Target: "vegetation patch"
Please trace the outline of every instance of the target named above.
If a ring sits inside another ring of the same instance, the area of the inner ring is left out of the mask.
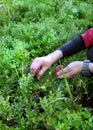
[[[74,37],[81,34],[90,27],[93,27],[93,14],[92,16],[93,0],[80,0],[76,1],[72,0],[25,0],[0,0],[0,129],[3,130],[92,130],[93,128],[93,82],[92,78],[86,78],[79,75],[70,80],[67,80],[66,77],[62,80],[57,79],[55,75],[54,76],[56,64],[62,63],[65,67],[70,61],[81,60],[86,59],[86,51],[83,51],[68,58],[60,60],[51,67],[44,75],[40,81],[35,81],[33,77],[30,73],[30,65],[35,57],[43,56],[55,50],[55,49]]]

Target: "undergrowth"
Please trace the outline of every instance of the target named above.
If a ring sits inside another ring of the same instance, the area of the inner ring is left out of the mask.
[[[63,80],[57,79],[54,74],[56,65],[60,63],[59,61],[52,66],[44,75],[40,81],[35,81],[33,77],[30,73],[30,65],[35,57],[47,55],[49,53],[55,50],[55,49],[74,37],[82,33],[89,28],[93,26],[93,17],[92,13],[93,1],[91,0],[83,1],[85,0],[80,0],[76,1],[72,0],[35,0],[0,0],[0,129],[3,130],[93,130],[93,109],[92,111],[93,103],[93,88],[92,90],[93,83],[92,78],[86,78],[79,75],[67,81],[67,79]],[[61,63],[65,66],[72,61],[82,60],[86,59],[86,51],[83,51],[68,58],[61,60]],[[65,88],[68,87],[69,91]],[[69,93],[70,95],[71,98],[69,98]]]

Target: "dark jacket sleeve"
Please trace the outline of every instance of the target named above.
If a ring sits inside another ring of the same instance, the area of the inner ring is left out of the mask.
[[[63,55],[63,58],[66,57],[70,56],[80,51],[85,49],[86,47],[83,39],[82,36],[79,36],[75,38],[61,46],[62,47],[60,47],[56,49],[62,51]]]

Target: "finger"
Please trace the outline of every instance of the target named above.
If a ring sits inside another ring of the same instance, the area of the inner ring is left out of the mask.
[[[69,79],[73,77],[73,76],[75,76],[70,73],[66,73],[65,76],[67,78]],[[64,77],[61,73],[61,75],[57,75],[56,74],[57,78],[61,79],[65,78]]]
[[[63,66],[59,65],[56,67],[56,72],[57,72],[63,68]]]
[[[71,71],[70,67],[68,66],[63,69],[64,73],[67,73]]]
[[[66,76],[66,73],[69,73],[71,71],[68,67],[66,67],[63,69],[63,66],[58,66],[56,67],[56,74],[58,77],[64,77],[62,76],[62,70]],[[63,69],[63,70],[62,69]]]
[[[73,71],[68,71],[70,72],[65,73],[66,78],[68,78],[68,79],[73,77],[74,76]]]
[[[31,66],[30,67],[30,72],[34,74],[35,74],[40,67],[41,67],[41,63],[39,62],[33,62]]]
[[[44,73],[47,69],[48,68],[45,67],[41,68],[41,69],[38,74],[38,79],[40,79],[40,78]]]
[[[57,71],[56,74],[57,78],[62,79],[63,77],[62,72],[62,68],[63,68],[62,66],[61,70]]]
[[[63,75],[57,75],[56,74],[57,78],[62,79],[63,79]]]
[[[62,75],[62,72],[63,66],[59,65],[56,67],[55,73],[57,77],[58,76]]]
[[[56,71],[56,75],[58,76],[62,75],[62,70],[58,70],[60,71]]]

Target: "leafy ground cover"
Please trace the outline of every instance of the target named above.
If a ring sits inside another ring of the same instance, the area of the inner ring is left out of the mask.
[[[52,66],[44,75],[40,81],[35,81],[30,73],[29,67],[31,63],[36,56],[41,56],[46,55],[54,50],[58,47],[74,37],[82,33],[90,27],[93,27],[93,0],[80,0],[76,1],[72,0],[13,0],[0,0],[0,129],[3,130],[93,130],[93,109],[92,111],[93,103],[93,83],[92,78],[86,78],[79,75],[68,81],[56,79],[54,73],[56,65],[61,62],[65,66],[70,62],[76,60],[82,60],[86,59],[86,51],[83,51],[71,57],[59,61]],[[69,91],[70,93],[73,96],[69,96]]]

